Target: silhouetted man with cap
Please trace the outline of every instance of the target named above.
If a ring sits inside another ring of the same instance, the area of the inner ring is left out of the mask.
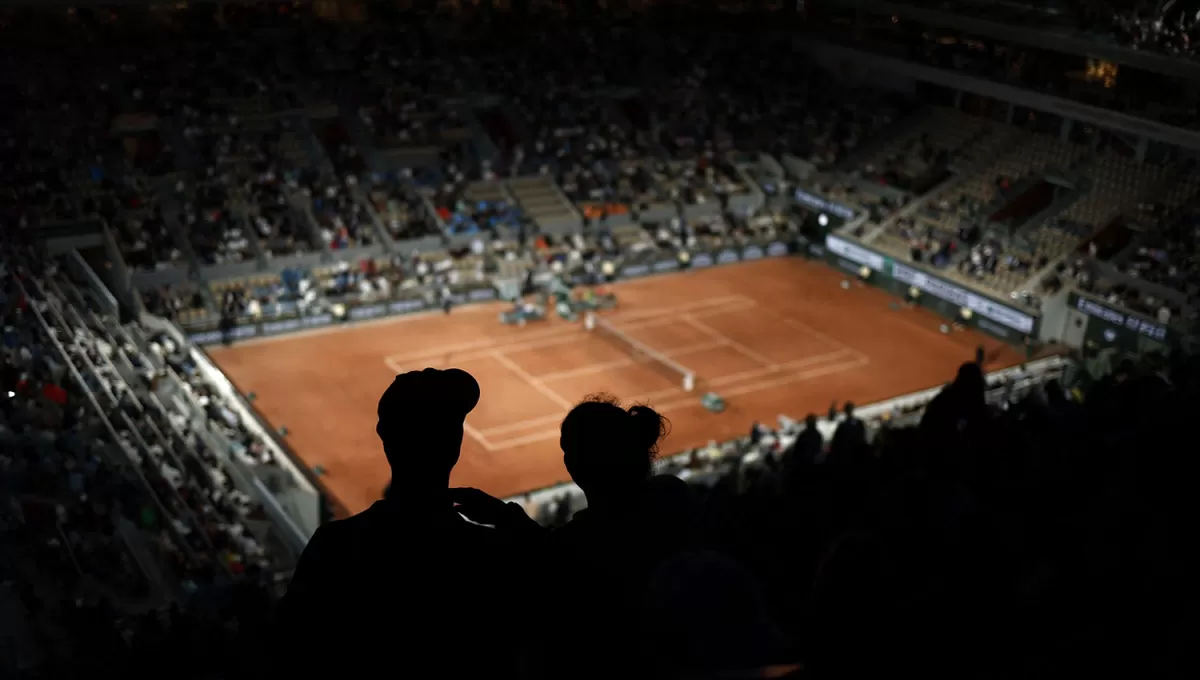
[[[280,634],[276,655],[299,672],[329,671],[349,675],[403,672],[414,677],[505,677],[511,675],[516,643],[511,616],[522,594],[512,581],[525,570],[515,564],[515,554],[502,532],[466,521],[457,513],[448,489],[451,470],[459,459],[466,415],[477,405],[481,390],[473,377],[464,371],[427,369],[398,375],[379,401],[377,431],[393,474],[388,496],[358,515],[322,526],[308,543],[280,609]]]

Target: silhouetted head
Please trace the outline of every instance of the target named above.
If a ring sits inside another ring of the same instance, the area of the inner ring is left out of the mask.
[[[851,402],[847,402],[843,408],[844,413],[847,419],[853,418],[855,409],[855,405]]]
[[[805,419],[805,424],[807,428],[811,429],[815,429],[818,424],[818,415],[809,413]]]
[[[658,442],[666,434],[666,420],[649,406],[634,406],[625,410],[614,397],[594,394],[575,406],[562,422],[560,442],[566,467],[573,480],[586,494],[591,505],[598,499],[619,497],[635,489],[649,477]]]
[[[392,486],[409,492],[418,487],[447,486],[450,472],[458,460],[463,437],[465,416],[478,404],[481,388],[471,375],[459,369],[440,370],[427,368],[398,375],[382,396],[378,405],[378,421],[376,429],[393,472]]]
[[[969,362],[961,365],[954,382],[954,386],[961,396],[982,397],[986,387],[986,381],[981,366],[977,363]]]

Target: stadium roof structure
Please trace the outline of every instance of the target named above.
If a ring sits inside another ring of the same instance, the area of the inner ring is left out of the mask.
[[[1148,71],[1181,78],[1200,80],[1200,62],[1192,60],[1127,48],[1114,43],[1106,43],[1080,30],[1065,11],[1054,10],[1054,5],[1035,10],[1025,3],[1005,2],[996,3],[977,0],[827,0],[832,5],[855,9],[878,15],[888,15],[937,27],[1046,50],[1092,57]]]

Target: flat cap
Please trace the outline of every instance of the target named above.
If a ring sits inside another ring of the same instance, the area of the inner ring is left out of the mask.
[[[441,421],[461,421],[477,406],[480,396],[480,386],[473,376],[459,368],[442,370],[431,368],[398,374],[378,402],[378,416],[381,422],[400,422],[429,419]]]

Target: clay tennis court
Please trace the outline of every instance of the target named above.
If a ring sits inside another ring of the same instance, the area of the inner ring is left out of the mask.
[[[374,430],[377,399],[397,372],[428,367],[459,367],[472,373],[483,387],[480,404],[468,418],[463,454],[451,480],[457,486],[475,486],[502,498],[567,480],[557,441],[559,422],[573,404],[589,393],[608,392],[628,401],[648,402],[668,415],[673,428],[661,451],[669,453],[745,434],[754,420],[773,423],[780,412],[799,418],[810,412],[824,413],[833,400],[867,404],[942,384],[983,344],[989,349],[989,370],[1015,365],[1023,359],[1016,351],[974,331],[940,332],[941,319],[922,309],[898,309],[895,298],[869,286],[840,287],[846,276],[822,264],[788,257],[617,283],[619,307],[600,315],[608,324],[697,374],[695,392],[685,393],[680,376],[600,329],[589,332],[580,324],[554,319],[521,327],[500,325],[501,303],[461,307],[448,316],[439,313],[408,316],[256,340],[210,352],[219,366],[244,393],[256,393],[255,407],[276,427],[287,426],[290,446],[309,467],[322,466],[325,485],[351,513],[377,500],[390,475]],[[699,395],[711,389],[729,403],[726,412],[714,415],[700,406]]]

